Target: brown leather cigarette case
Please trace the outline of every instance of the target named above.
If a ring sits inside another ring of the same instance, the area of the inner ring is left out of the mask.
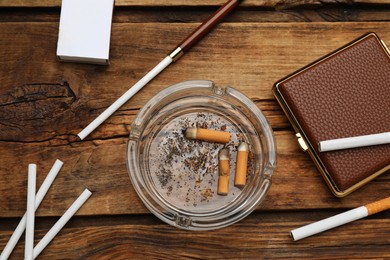
[[[346,196],[376,177],[390,169],[390,148],[389,144],[319,153],[318,146],[320,141],[386,132],[390,132],[390,53],[385,44],[373,33],[369,33],[349,44],[296,72],[275,84],[273,92],[294,128],[297,137],[302,149],[308,152],[333,193],[338,197]]]

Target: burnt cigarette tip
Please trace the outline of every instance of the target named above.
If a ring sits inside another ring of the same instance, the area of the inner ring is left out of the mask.
[[[238,151],[245,151],[245,152],[249,150],[248,148],[248,144],[244,142],[241,142],[238,148]]]
[[[195,128],[187,128],[185,131],[185,137],[189,139],[196,139],[196,135],[197,129]]]
[[[221,149],[219,153],[219,159],[222,160],[229,160],[229,153],[228,149]]]

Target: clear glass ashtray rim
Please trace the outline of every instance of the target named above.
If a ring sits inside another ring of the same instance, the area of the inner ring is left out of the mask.
[[[276,146],[272,130],[263,114],[251,100],[238,91],[231,87],[223,88],[216,87],[212,81],[201,80],[182,82],[171,86],[165,89],[152,98],[140,111],[133,122],[129,139],[127,151],[127,158],[128,172],[132,183],[137,193],[148,209],[163,221],[176,227],[193,230],[205,230],[221,228],[232,224],[240,220],[249,214],[259,205],[266,195],[271,184],[271,178],[276,165]],[[142,178],[142,173],[137,163],[137,145],[139,142],[138,138],[142,131],[142,127],[145,119],[148,115],[148,112],[156,106],[161,101],[168,96],[181,91],[193,90],[196,88],[208,89],[210,92],[219,96],[227,95],[236,99],[252,111],[260,126],[265,139],[267,150],[267,160],[263,165],[263,179],[259,186],[258,190],[254,190],[251,195],[249,203],[238,207],[219,210],[208,213],[191,213],[178,209],[174,209],[166,205],[152,193],[148,190]],[[186,225],[182,225],[177,221],[184,217],[190,219]]]

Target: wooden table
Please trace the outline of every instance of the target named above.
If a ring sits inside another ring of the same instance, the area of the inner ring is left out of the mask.
[[[390,211],[385,212],[315,236],[298,242],[292,242],[287,232],[292,229],[370,202],[389,196],[390,174],[385,174],[344,199],[335,198],[330,192],[308,156],[300,150],[291,127],[271,93],[271,89],[274,82],[367,32],[375,31],[385,42],[390,43],[390,1],[359,0],[351,1],[279,1],[247,0],[210,34],[179,61],[171,66],[141,91],[83,142],[75,140],[75,135],[167,54],[186,35],[217,8],[224,0],[117,0],[113,20],[110,60],[110,66],[102,66],[59,62],[56,57],[60,0],[0,0],[0,247],[1,251],[26,209],[27,164],[38,163],[38,186],[42,181],[57,157],[64,162],[64,167],[37,212],[35,242],[40,239],[86,187],[93,191],[92,197],[43,252],[38,259],[146,259],[217,258],[221,259],[268,258],[390,258]],[[244,220],[224,229],[206,232],[190,232],[171,227],[158,219],[147,210],[133,189],[127,171],[125,159],[127,138],[130,125],[139,109],[155,94],[171,84],[192,79],[209,79],[221,86],[234,86],[251,98],[264,113],[273,127],[278,149],[278,167],[274,175],[271,189],[264,203]],[[11,258],[20,260],[23,256],[24,242],[20,241]]]

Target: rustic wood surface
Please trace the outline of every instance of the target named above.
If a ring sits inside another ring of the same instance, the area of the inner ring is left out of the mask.
[[[358,191],[343,199],[335,198],[325,185],[308,156],[299,149],[290,125],[272,95],[271,89],[274,82],[367,32],[375,32],[386,42],[390,43],[390,7],[387,1],[262,1],[248,0],[178,62],[172,65],[141,91],[83,142],[78,141],[75,136],[81,130],[169,52],[223,1],[146,0],[142,1],[117,0],[113,21],[109,66],[101,66],[59,62],[55,56],[57,40],[60,1],[1,0],[0,7],[0,249],[1,251],[26,208],[27,165],[34,162],[38,164],[38,185],[42,182],[51,166],[57,158],[66,163],[37,212],[36,229],[36,242],[40,239],[85,187],[93,191],[93,196],[44,251],[38,259],[115,259],[218,258],[222,259],[269,258],[311,258],[326,259],[349,258],[390,258],[390,212],[384,212],[325,233],[294,243],[287,234],[292,229],[390,195],[390,175],[386,173]],[[271,190],[263,204],[244,220],[227,228],[206,232],[188,232],[164,224],[148,211],[135,193],[128,176],[125,159],[127,139],[131,123],[139,109],[155,94],[171,84],[191,79],[209,79],[221,86],[234,86],[251,98],[264,113],[274,129],[278,151],[278,167],[273,177]],[[24,243],[21,239],[11,259],[23,258]]]
[[[390,1],[386,0],[325,0],[327,1],[319,0],[297,0],[293,1],[285,0],[245,0],[241,5],[245,7],[274,7],[280,9],[303,6],[321,6],[325,4],[329,5],[330,4],[375,4],[377,5],[390,4]],[[184,0],[140,0],[115,0],[115,6],[149,6],[147,7],[161,6],[216,6],[224,4],[227,1],[221,0],[194,0],[190,1]],[[7,7],[58,7],[62,4],[60,0],[4,0],[0,1],[0,6]]]

